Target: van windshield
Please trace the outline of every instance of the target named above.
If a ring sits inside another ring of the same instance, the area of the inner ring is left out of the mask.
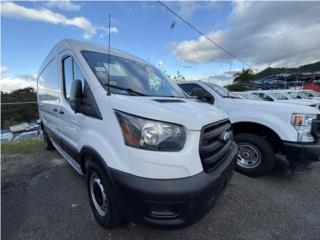
[[[165,74],[164,74],[158,69],[152,66],[142,62],[124,58],[118,56],[110,55],[110,63],[108,69],[108,55],[103,53],[88,51],[81,51],[84,57],[101,84],[107,88],[108,82],[108,70],[109,68],[110,92],[117,94],[148,96],[177,97],[182,98],[186,97],[180,88],[171,82]]]
[[[289,98],[284,95],[284,94],[276,92],[272,92],[269,94],[275,98],[275,99],[280,100],[289,100]]]
[[[224,98],[233,98],[240,99],[240,97],[236,96],[236,95],[229,91],[225,88],[219,86],[213,83],[209,82],[204,82],[206,85],[219,95]]]

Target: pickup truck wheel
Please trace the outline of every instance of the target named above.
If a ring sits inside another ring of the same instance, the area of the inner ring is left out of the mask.
[[[100,165],[93,161],[89,161],[86,166],[87,172],[87,183],[89,199],[90,204],[94,215],[99,224],[107,228],[111,228],[120,224],[122,219],[116,203],[113,189],[106,175],[107,174],[104,170]]]
[[[271,171],[275,165],[274,152],[271,146],[266,140],[259,136],[254,134],[247,133],[243,133],[235,136],[235,141],[238,145],[238,156],[236,166],[236,170],[247,175],[252,176],[256,176],[263,175]]]
[[[50,151],[55,149],[52,143],[52,142],[49,137],[46,131],[45,130],[44,128],[43,130],[43,136],[45,144],[46,149]]]

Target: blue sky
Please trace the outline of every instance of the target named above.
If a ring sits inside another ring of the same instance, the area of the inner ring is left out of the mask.
[[[54,44],[64,38],[83,40],[101,44],[107,44],[107,38],[106,31],[108,14],[112,14],[112,34],[111,41],[112,47],[123,50],[142,58],[155,65],[160,65],[171,75],[175,74],[178,70],[189,79],[196,78],[209,78],[215,81],[229,81],[230,62],[232,71],[242,68],[243,64],[228,56],[205,40],[156,2],[34,2],[2,2],[1,21],[1,67],[3,88],[10,88],[14,85],[14,81],[25,80],[29,74],[35,76],[41,63]],[[254,3],[218,2],[165,2],[167,5],[200,29],[210,37],[256,68],[279,64],[294,65],[317,60],[318,52],[314,52],[301,56],[301,52],[305,52],[320,48],[317,34],[319,29],[319,17],[315,16],[306,18],[313,11],[319,11],[319,3],[301,5],[289,3],[279,4],[270,2],[258,4]],[[289,36],[302,30],[307,31],[308,37],[295,36],[299,43],[292,41],[292,47],[287,47]],[[261,40],[266,41],[269,51],[263,46],[256,43]],[[302,21],[310,27],[304,27],[300,29],[298,23]],[[175,21],[175,27],[170,29],[171,24]],[[293,18],[285,18],[292,13]],[[309,45],[304,51],[304,45]],[[299,51],[294,50],[298,45]],[[270,30],[271,25],[276,26]],[[253,37],[248,40],[248,35]],[[300,55],[298,58],[291,57]]]

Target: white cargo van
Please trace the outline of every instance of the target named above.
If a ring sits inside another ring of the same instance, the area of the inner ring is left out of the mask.
[[[300,173],[303,165],[307,165],[310,161],[320,161],[320,111],[314,107],[278,102],[270,102],[240,99],[225,89],[210,82],[194,81],[189,81],[178,84],[187,93],[196,97],[200,100],[207,102],[226,111],[230,118],[234,132],[235,140],[239,146],[239,151],[236,169],[248,175],[260,175],[268,173],[275,166],[275,159],[274,154],[278,153],[285,154],[296,172],[298,165]]]
[[[107,47],[70,40],[63,40],[54,47],[45,60],[38,74],[38,105],[44,137],[48,149],[56,148],[78,173],[86,175],[88,188],[89,199],[94,215],[100,224],[106,227],[116,226],[122,219],[156,226],[176,228],[189,225],[197,221],[213,206],[231,178],[238,149],[233,141],[230,121],[225,112],[207,104],[188,98],[179,87],[170,82],[158,69],[131,55],[111,48],[109,56]]]

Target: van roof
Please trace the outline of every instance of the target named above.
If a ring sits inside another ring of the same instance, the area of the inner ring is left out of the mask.
[[[54,56],[65,50],[70,50],[74,52],[79,52],[83,50],[99,52],[106,53],[108,53],[108,47],[104,45],[91,43],[85,41],[81,41],[70,39],[63,39],[57,43],[51,50],[43,62],[40,68],[39,73],[40,73],[45,66],[52,60]],[[143,63],[145,63],[145,61],[141,59],[123,51],[117,50],[119,49],[110,48],[110,54],[128,59],[137,61]]]

